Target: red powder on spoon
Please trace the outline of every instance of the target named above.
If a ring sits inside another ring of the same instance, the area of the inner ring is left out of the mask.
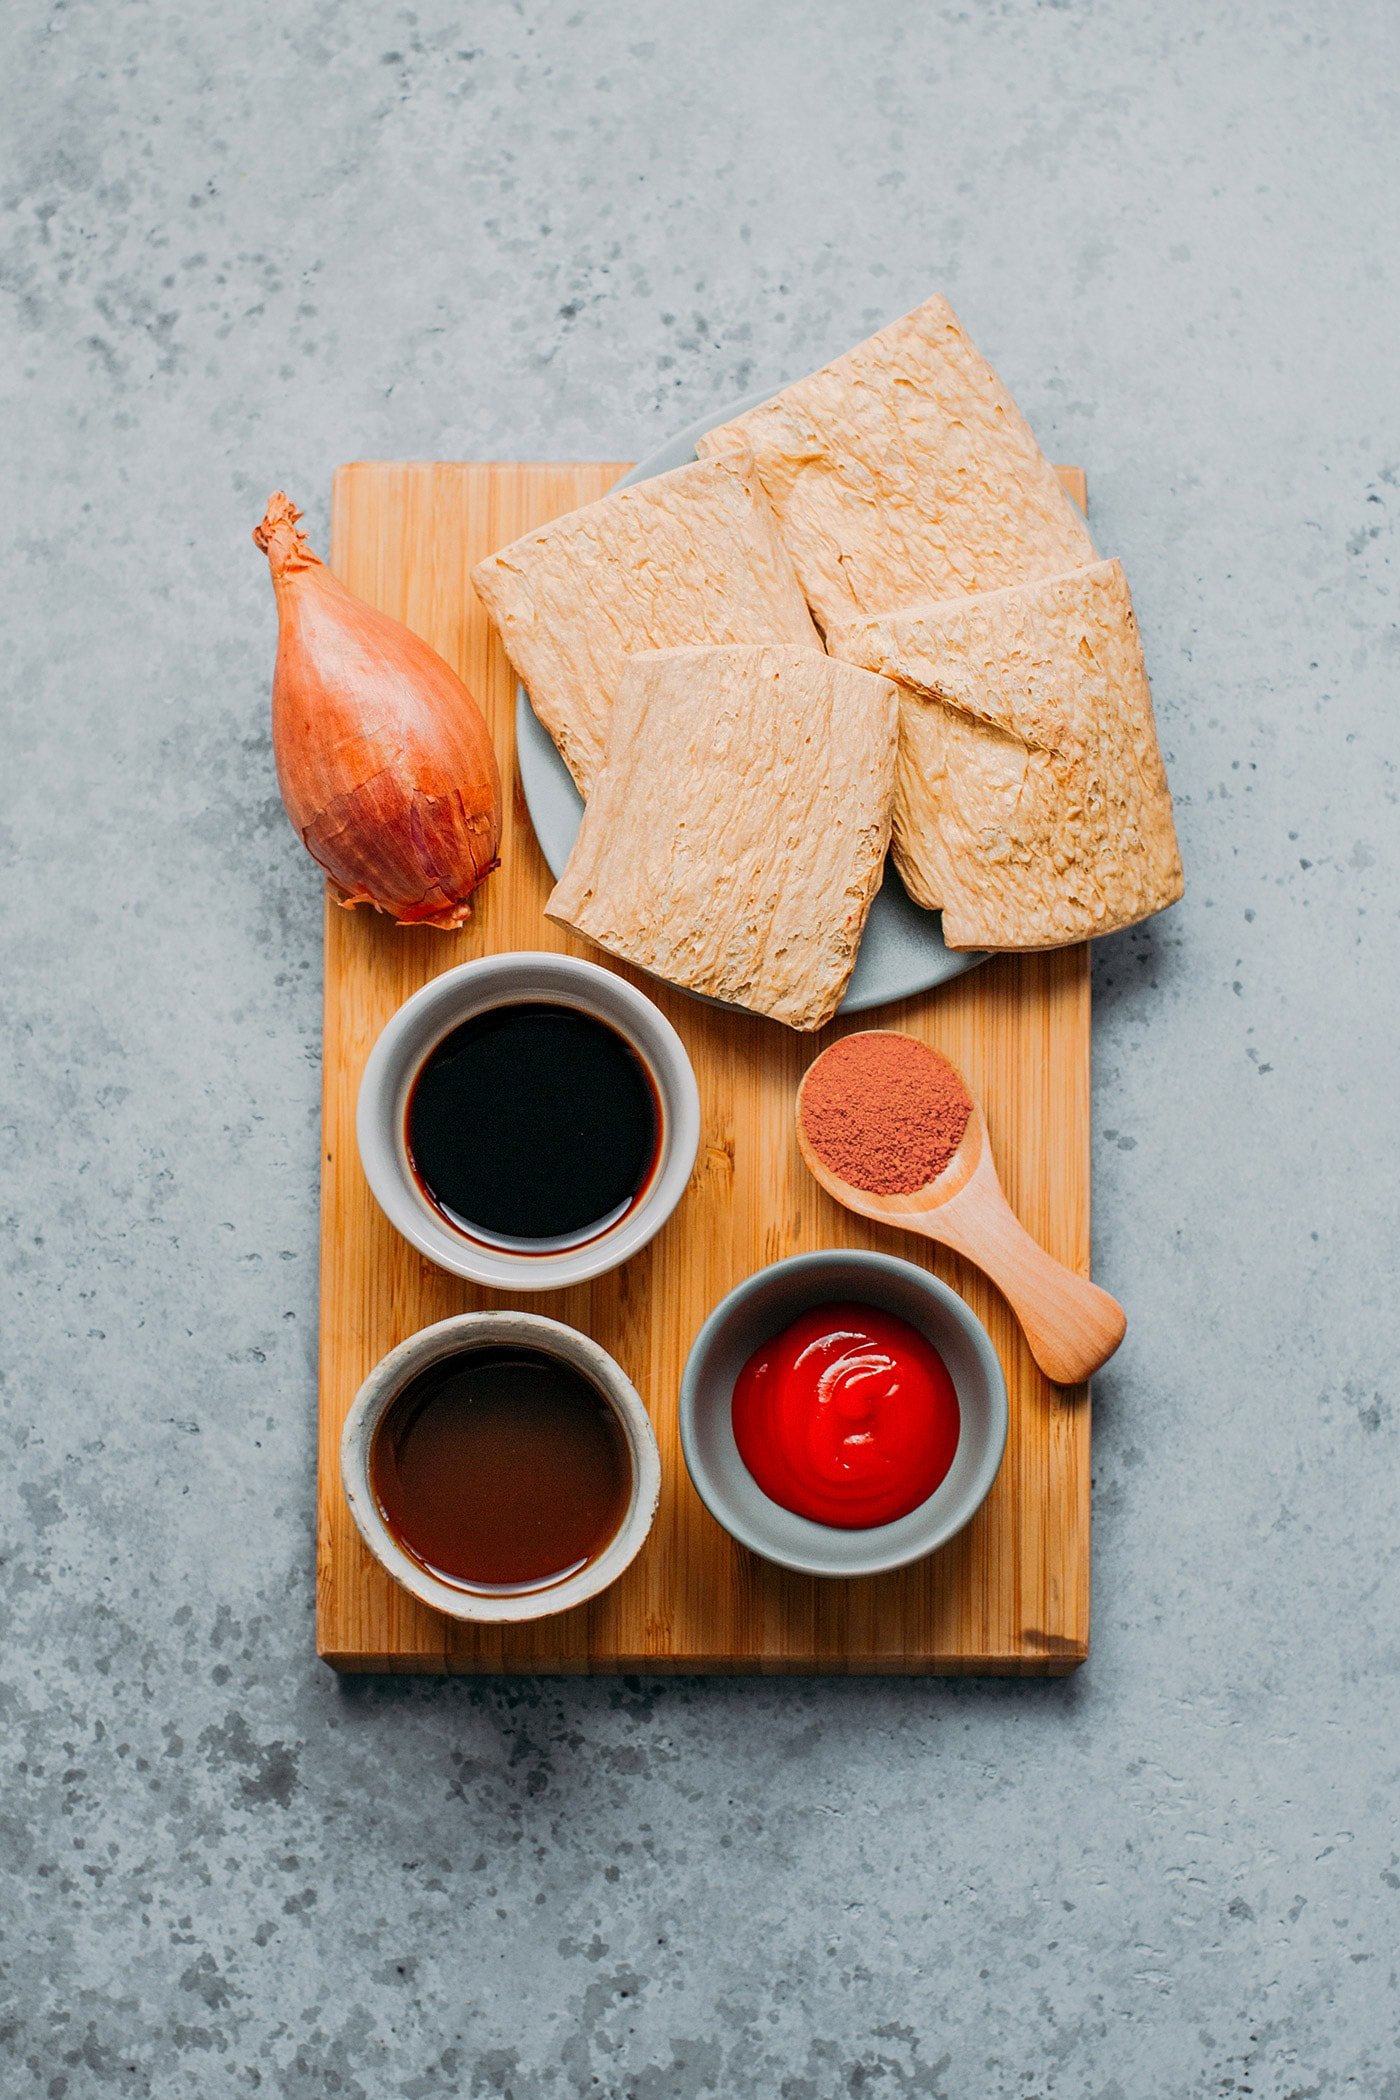
[[[864,1191],[881,1194],[913,1193],[935,1179],[948,1165],[962,1140],[973,1104],[954,1066],[912,1037],[890,1032],[865,1032],[841,1039],[811,1065],[802,1086],[799,1113],[806,1141],[831,1172]]]

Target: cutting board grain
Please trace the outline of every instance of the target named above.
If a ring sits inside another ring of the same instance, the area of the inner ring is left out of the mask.
[[[353,1113],[362,1064],[396,1005],[436,973],[484,952],[541,947],[591,953],[542,916],[549,883],[514,772],[512,675],[468,580],[473,562],[537,524],[603,493],[625,469],[621,463],[571,465],[359,463],[338,471],[333,498],[332,565],[349,587],[413,627],[459,669],[485,709],[507,781],[502,865],[461,934],[399,930],[377,915],[326,905],[317,1650],[340,1671],[546,1672],[1067,1673],[1088,1653],[1089,1416],[1086,1390],[1057,1391],[1041,1376],[997,1291],[956,1257],[842,1211],[814,1185],[799,1161],[792,1120],[796,1083],[816,1050],[870,1014],[801,1039],[774,1023],[703,1005],[637,976],[685,1038],[699,1078],[705,1128],[693,1186],[661,1236],[623,1270],[584,1287],[520,1300],[599,1339],[637,1383],[658,1431],[666,1484],[653,1536],[624,1578],[595,1603],[523,1628],[473,1630],[442,1618],[399,1591],[362,1547],[340,1492],[337,1441],[360,1381],[382,1355],[416,1329],[452,1313],[510,1301],[436,1271],[393,1231],[372,1200],[356,1156]],[[795,1251],[832,1245],[875,1246],[933,1266],[985,1320],[1008,1376],[1011,1436],[991,1498],[961,1537],[924,1564],[883,1578],[827,1583],[777,1570],[730,1541],[693,1494],[679,1448],[676,1403],[681,1368],[701,1320],[732,1285],[761,1265]],[[1008,1197],[1024,1223],[1062,1261],[1087,1274],[1089,1257],[1089,989],[1087,949],[996,960],[939,991],[880,1011],[880,1024],[913,1032],[950,1056],[982,1098]],[[1082,477],[1065,468],[1065,483],[1083,501]]]

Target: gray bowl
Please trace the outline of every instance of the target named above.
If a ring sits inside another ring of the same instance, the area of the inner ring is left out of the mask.
[[[429,1260],[457,1275],[504,1292],[561,1290],[620,1267],[655,1237],[681,1200],[692,1174],[700,1135],[700,1103],[693,1069],[679,1035],[652,1001],[612,970],[562,953],[520,951],[488,955],[446,970],[407,999],[382,1029],[364,1068],[357,1101],[357,1141],[366,1180],[389,1221]],[[616,1224],[592,1236],[555,1242],[492,1242],[457,1231],[430,1202],[416,1180],[408,1154],[405,1122],[412,1084],[434,1047],[458,1025],[484,1011],[532,999],[574,1008],[608,1023],[626,1039],[651,1075],[662,1107],[659,1161],[638,1202]]]
[[[341,1480],[351,1513],[365,1545],[396,1582],[429,1607],[457,1620],[495,1624],[519,1624],[561,1612],[600,1594],[629,1567],[649,1534],[659,1501],[661,1470],[657,1440],[642,1400],[618,1364],[592,1338],[548,1317],[517,1311],[485,1311],[448,1317],[408,1337],[370,1372],[353,1403],[341,1434]],[[418,1374],[443,1359],[487,1346],[535,1349],[573,1367],[605,1397],[617,1416],[629,1450],[633,1487],[626,1516],[615,1536],[598,1558],[564,1580],[536,1589],[491,1592],[458,1587],[439,1578],[403,1550],[380,1512],[371,1481],[371,1453],[375,1431],[390,1405]]]
[[[679,1412],[683,1452],[695,1488],[712,1515],[739,1542],[782,1567],[820,1576],[860,1576],[885,1572],[922,1558],[948,1542],[971,1520],[991,1489],[1005,1449],[1009,1413],[1004,1375],[987,1331],[963,1300],[937,1277],[911,1263],[875,1252],[835,1249],[796,1256],[760,1270],[724,1298],[697,1335],[683,1374]],[[875,1305],[906,1320],[937,1348],[954,1382],[961,1412],[961,1431],[952,1466],[932,1497],[892,1524],[848,1531],[795,1516],[765,1495],[741,1459],[732,1430],[731,1403],[736,1376],[753,1352],[805,1310],[840,1299]]]

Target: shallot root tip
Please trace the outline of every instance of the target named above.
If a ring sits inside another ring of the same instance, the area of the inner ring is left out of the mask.
[[[274,578],[312,566],[320,565],[305,536],[297,527],[303,514],[281,490],[269,496],[263,520],[253,530],[252,536],[256,546],[267,555]]]

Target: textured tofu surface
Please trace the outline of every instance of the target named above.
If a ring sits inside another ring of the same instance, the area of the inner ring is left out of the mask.
[[[476,567],[472,579],[537,710],[585,796],[600,762],[613,700],[628,652],[681,645],[788,641],[820,649],[795,573],[751,464],[739,455],[684,467],[610,494],[517,540]]]
[[[1180,898],[1183,877],[1137,624],[1121,565],[1110,560],[1026,585],[854,623],[829,638],[837,653],[899,682],[900,744],[894,825],[894,857],[909,891],[924,906],[942,909],[944,938],[955,948],[1026,949],[1058,946],[1132,924]]]
[[[811,1031],[830,1018],[851,974],[870,904],[880,884],[890,827],[899,705],[893,684],[811,648],[770,646],[672,650],[635,656],[626,668],[614,710],[607,750],[569,862],[546,908],[548,916],[662,978]]]
[[[945,299],[935,297],[826,367],[700,440],[702,456],[750,451],[814,614],[824,630],[855,616],[987,590],[1084,565],[1096,557],[1087,528],[999,377],[971,343]]]

